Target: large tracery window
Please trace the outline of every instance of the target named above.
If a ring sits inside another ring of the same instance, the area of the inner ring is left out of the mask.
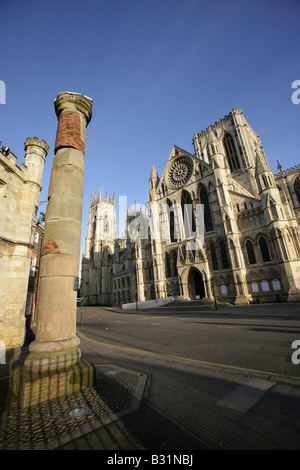
[[[300,203],[300,176],[298,176],[295,181],[294,184],[294,190],[296,194],[298,201],[299,205]]]
[[[231,172],[235,171],[240,169],[240,165],[238,157],[233,139],[231,135],[230,134],[226,134],[223,140],[225,148],[226,155],[229,165]]]

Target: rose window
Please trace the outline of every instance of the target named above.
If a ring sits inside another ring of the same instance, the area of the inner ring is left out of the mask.
[[[187,183],[190,178],[192,174],[193,168],[193,163],[191,159],[187,157],[182,157],[175,161],[171,166],[169,170],[168,177],[168,184],[170,187],[177,188]]]

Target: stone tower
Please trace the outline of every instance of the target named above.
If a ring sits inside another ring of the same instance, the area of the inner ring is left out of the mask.
[[[1,253],[0,294],[0,339],[6,347],[6,351],[15,350],[23,345],[25,333],[25,311],[28,282],[33,239],[33,226],[38,208],[44,166],[49,147],[45,141],[36,137],[25,140],[25,161],[17,167],[17,158],[7,147],[3,147],[0,156],[0,217],[2,221],[0,248]]]
[[[109,262],[115,251],[115,242],[118,238],[115,199],[115,194],[111,200],[108,194],[103,198],[101,188],[98,195],[91,196],[90,203],[89,218],[87,228],[87,234],[85,240],[85,253],[82,259],[81,284],[80,292],[82,297],[86,298],[90,304],[102,304],[106,305],[111,303],[111,296]]]

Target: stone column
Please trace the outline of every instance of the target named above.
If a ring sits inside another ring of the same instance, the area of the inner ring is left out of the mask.
[[[79,270],[84,171],[86,128],[92,117],[92,99],[79,94],[66,92],[58,95],[54,102],[58,123],[54,153],[55,155],[52,168],[45,222],[44,245],[41,256],[40,277],[40,285],[37,309],[36,337],[29,347],[30,354],[25,358],[23,369],[21,373],[12,374],[11,386],[15,394],[19,395],[19,403],[23,407],[54,398],[58,395],[68,394],[75,389],[70,384],[82,384],[86,382],[82,377],[87,371],[89,376],[92,366],[82,366],[83,361],[80,361],[79,339],[76,335],[77,290],[76,286]]]
[[[41,257],[40,286],[37,315],[36,338],[30,347],[30,354],[25,362],[25,366],[39,371],[65,368],[75,364],[80,360],[79,339],[76,335],[76,324],[77,294],[75,284],[79,270],[84,171],[86,128],[91,118],[92,112],[92,100],[85,96],[73,93],[60,93],[54,102],[58,123],[54,153],[55,153],[51,175],[45,223],[44,244]]]

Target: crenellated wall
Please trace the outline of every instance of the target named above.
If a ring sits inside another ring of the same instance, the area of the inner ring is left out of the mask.
[[[28,138],[25,143],[25,161],[18,167],[17,158],[7,147],[2,146],[0,154],[0,218],[1,222],[0,229],[0,340],[4,342],[7,351],[20,347],[24,343],[25,325],[25,310],[31,257],[32,253],[34,229],[39,201],[44,164],[49,148],[45,141],[41,141],[36,137]]]

